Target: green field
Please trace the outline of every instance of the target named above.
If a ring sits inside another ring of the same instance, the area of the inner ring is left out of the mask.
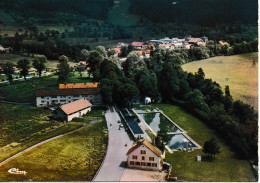
[[[1,181],[72,181],[91,181],[99,167],[106,153],[107,135],[105,122],[103,121],[91,125],[73,133],[49,142],[29,151],[13,160],[1,167],[0,172]],[[25,175],[14,175],[7,172],[10,168],[16,167],[29,173]]]
[[[0,95],[2,100],[7,101],[17,102],[28,103],[34,103],[35,101],[35,95],[36,91],[42,89],[53,90],[58,89],[58,77],[59,76],[56,75],[52,76],[44,77],[40,78],[36,78],[25,81],[21,81],[17,83],[12,85],[4,86],[0,87]],[[75,73],[75,75],[70,78],[68,82],[77,82],[82,83],[87,82],[91,82],[92,80],[88,78],[86,74],[83,74],[82,79],[79,74],[80,73]]]
[[[205,78],[210,78],[220,84],[224,91],[225,86],[229,85],[231,93],[234,99],[237,100],[239,99],[248,104],[252,106],[258,111],[258,61],[257,63],[258,57],[258,52],[254,53],[250,53],[238,55],[230,56],[221,56],[199,61],[196,61],[185,64],[182,67],[184,71],[192,72],[193,73],[198,71],[198,68],[202,68],[205,73]],[[253,65],[254,58],[256,61],[255,65]]]
[[[174,152],[173,154],[167,153],[166,156],[166,161],[172,164],[172,175],[178,177],[178,180],[185,181],[212,181],[216,182],[221,181],[241,181],[245,182],[250,181],[256,181],[252,170],[250,165],[248,161],[238,159],[235,153],[226,143],[222,138],[217,135],[213,129],[211,129],[201,121],[180,108],[179,107],[167,104],[158,104],[156,105],[152,105],[153,108],[157,107],[161,110],[170,118],[187,132],[189,136],[202,146],[204,145],[205,141],[215,137],[220,144],[221,152],[220,154],[216,156],[216,160],[212,161],[206,161],[198,162],[195,160],[197,155],[206,155],[200,150],[196,150],[192,152]]]
[[[30,108],[20,105],[6,104],[0,103],[0,162],[17,153],[35,144],[55,136],[80,128],[84,124],[78,123],[70,124],[66,123],[62,123],[51,119],[53,115],[51,111],[46,109]]]

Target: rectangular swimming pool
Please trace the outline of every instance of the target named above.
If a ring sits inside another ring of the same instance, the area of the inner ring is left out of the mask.
[[[182,131],[176,126],[166,118],[161,113],[157,112],[153,113],[138,113],[139,116],[150,126],[152,130],[156,133],[161,130],[163,132],[167,132],[181,133]]]

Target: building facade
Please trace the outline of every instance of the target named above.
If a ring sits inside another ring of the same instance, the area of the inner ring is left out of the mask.
[[[88,100],[89,101],[94,105],[102,105],[102,98],[100,94],[100,88],[92,88],[90,89],[74,89],[54,90],[40,90],[36,92],[36,106],[39,107],[57,106],[69,103],[83,98]]]
[[[129,149],[128,154],[127,152],[128,158],[127,163],[129,168],[134,168],[148,170],[160,171],[162,170],[163,162],[163,158],[164,158],[161,151],[156,147],[151,144],[147,139],[144,139],[144,140],[137,142],[137,144],[133,146],[133,147]]]
[[[74,118],[80,117],[91,111],[91,107],[92,105],[88,100],[84,99],[81,99],[76,101],[60,106],[59,108],[54,111],[54,117],[55,119],[69,122],[70,121]]]

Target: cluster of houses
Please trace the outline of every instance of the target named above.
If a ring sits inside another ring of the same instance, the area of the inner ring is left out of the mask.
[[[145,42],[137,42],[135,41],[131,43],[131,44],[136,52],[140,55],[147,57],[151,56],[150,55],[150,52],[155,50],[157,48],[162,49],[166,49],[173,50],[177,48],[180,48],[189,49],[193,46],[206,46],[209,40],[208,39],[206,36],[204,36],[200,38],[194,38],[190,36],[187,36],[181,39],[177,38],[168,38],[168,37],[161,39],[155,40],[157,39],[147,41]],[[112,48],[116,51],[116,56],[119,56],[121,52],[121,48],[124,46],[128,46],[128,44],[120,42],[121,43],[118,43],[116,48]]]
[[[30,68],[29,70],[28,68],[28,74],[31,75],[36,75],[37,71],[38,70],[34,68]],[[13,68],[14,74],[15,75],[20,75],[20,71],[22,70],[14,66]],[[0,66],[0,74],[3,74],[4,72],[3,68],[4,67]]]

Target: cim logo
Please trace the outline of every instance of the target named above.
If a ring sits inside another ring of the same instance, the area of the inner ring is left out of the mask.
[[[12,168],[7,171],[11,174],[18,174],[16,175],[21,174],[26,175],[27,172],[25,171],[21,171],[17,168]]]

